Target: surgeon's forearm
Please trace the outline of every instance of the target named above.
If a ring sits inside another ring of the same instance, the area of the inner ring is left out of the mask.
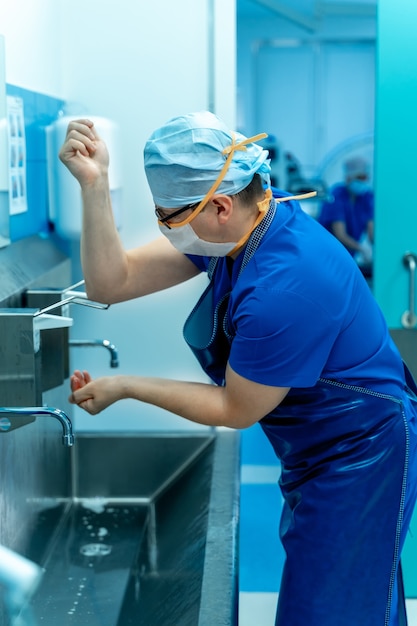
[[[371,221],[369,221],[367,225],[367,232],[368,238],[371,244],[374,244],[374,224],[373,220]]]
[[[83,186],[82,190],[83,210],[83,224],[81,240],[81,259],[87,294],[90,298],[104,302],[112,303],[112,286],[117,286],[123,281],[126,274],[126,257],[115,224],[112,208],[108,181],[108,177],[104,174],[93,182]]]
[[[249,402],[233,401],[226,387],[218,387],[210,384],[189,382],[157,378],[123,375],[104,377],[92,380],[87,372],[75,371],[71,379],[72,393],[70,397],[70,401],[77,404],[92,415],[98,414],[112,404],[123,399],[133,399],[159,407],[193,422],[209,426],[226,426],[234,428],[243,428],[248,427],[263,416],[263,409],[258,407],[252,409]]]
[[[112,404],[120,400],[129,398],[154,405],[194,422],[211,426],[226,426],[234,428],[245,428],[260,420],[282,402],[290,388],[267,386],[242,377],[233,370],[228,363],[226,370],[226,383],[224,387],[218,387],[210,384],[190,382],[159,378],[128,375],[121,375],[92,379],[89,373],[85,371],[75,370],[71,378],[71,394],[70,401],[77,404],[91,414],[98,414]]]
[[[345,224],[342,222],[333,222],[331,229],[333,233],[339,240],[343,245],[349,249],[359,252],[361,249],[361,245],[347,233]]]
[[[211,426],[225,426],[233,428],[245,428],[251,425],[253,421],[250,416],[237,412],[228,404],[226,388],[209,384],[153,378],[144,378],[132,376],[125,376],[123,382],[122,393],[124,397],[136,399],[159,407],[195,423]]]

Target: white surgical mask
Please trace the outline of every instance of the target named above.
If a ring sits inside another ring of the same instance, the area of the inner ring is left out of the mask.
[[[233,242],[219,243],[206,241],[199,238],[189,223],[179,227],[170,229],[163,225],[159,225],[160,231],[171,243],[177,250],[185,254],[191,254],[203,256],[215,256],[217,257],[226,256],[237,246],[237,242]]]
[[[272,195],[271,189],[267,189],[264,200],[257,203],[259,211],[259,215],[250,229],[238,242],[226,242],[222,243],[205,241],[199,238],[189,223],[172,228],[170,228],[163,224],[159,223],[159,228],[161,232],[171,243],[177,250],[185,254],[193,254],[201,256],[222,257],[232,254],[245,244],[253,231],[258,225],[264,217],[268,210]]]

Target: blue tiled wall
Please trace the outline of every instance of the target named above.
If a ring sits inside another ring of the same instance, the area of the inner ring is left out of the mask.
[[[38,233],[47,235],[50,231],[48,220],[48,200],[47,189],[46,156],[45,127],[57,118],[60,111],[64,105],[64,101],[56,98],[31,91],[11,85],[6,85],[6,95],[21,97],[24,103],[25,128],[26,138],[27,161],[26,165],[28,212],[10,216],[10,238],[12,242]]]

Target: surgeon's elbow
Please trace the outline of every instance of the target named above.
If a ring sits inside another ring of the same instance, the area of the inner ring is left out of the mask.
[[[85,283],[85,291],[88,299],[92,301],[108,305],[116,303],[120,301],[117,297],[116,292],[107,285],[100,286],[99,284],[89,282],[86,278]]]
[[[221,426],[237,430],[244,430],[250,427],[259,421],[259,419],[245,413],[241,413],[237,415],[233,415],[229,413],[225,415],[224,420],[222,420]]]

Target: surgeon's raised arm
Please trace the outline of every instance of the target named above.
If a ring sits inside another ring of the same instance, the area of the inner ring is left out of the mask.
[[[59,153],[60,159],[78,181],[81,187],[83,206],[83,215],[81,245],[81,258],[87,293],[90,298],[107,303],[120,302],[166,288],[184,281],[198,273],[197,268],[183,255],[174,249],[163,237],[130,251],[124,249],[115,224],[112,209],[108,177],[109,155],[105,143],[99,136],[92,122],[86,118],[73,121],[69,124],[65,141]]]

